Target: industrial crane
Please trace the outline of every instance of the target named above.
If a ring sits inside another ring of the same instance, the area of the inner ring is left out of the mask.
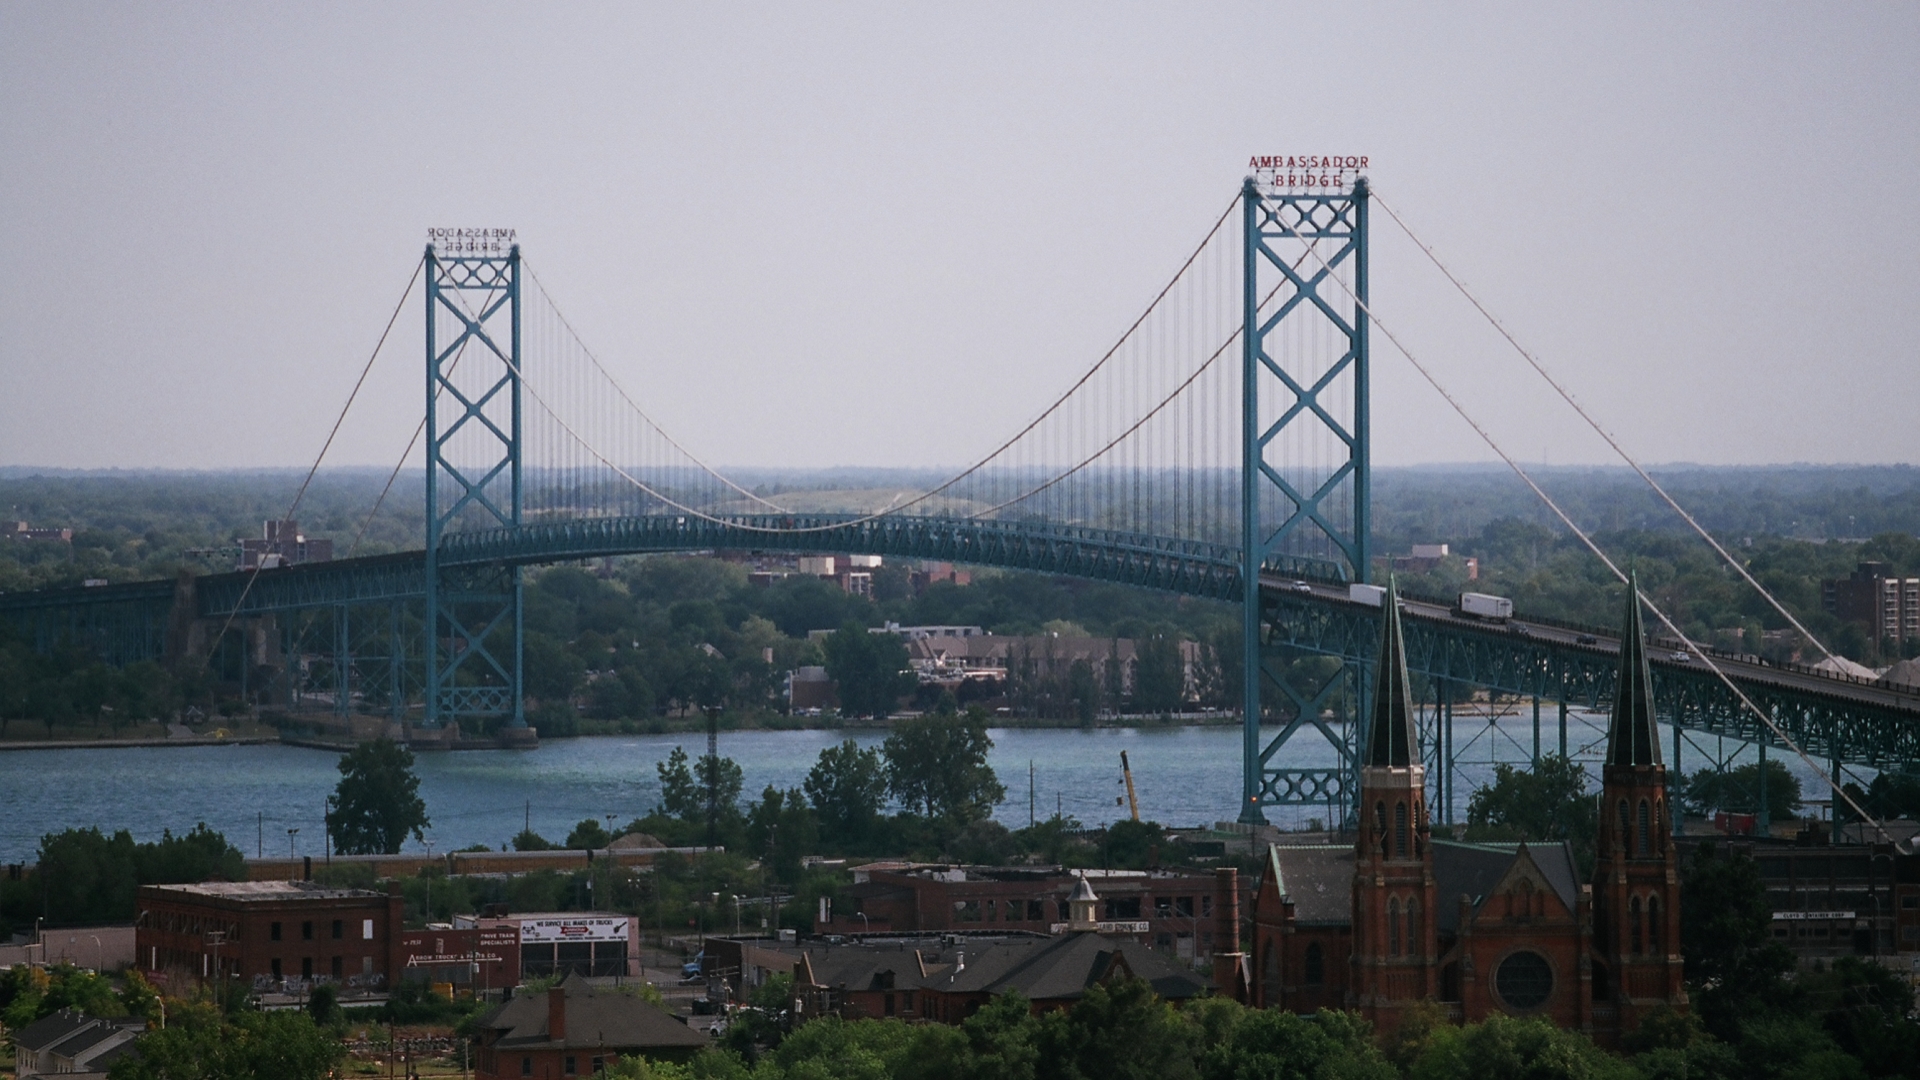
[[[1127,798],[1131,815],[1131,819],[1135,822],[1140,822],[1140,817],[1136,793],[1127,753],[1123,749],[1121,756],[1124,780],[1127,792]]]

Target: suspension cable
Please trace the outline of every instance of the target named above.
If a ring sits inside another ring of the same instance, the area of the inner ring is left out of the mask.
[[[400,299],[331,428],[328,436],[296,493],[283,520],[292,520],[309,487],[357,397],[421,274],[425,259],[424,255],[416,264]],[[220,631],[213,640],[216,644],[223,639],[237,617],[264,565],[264,557],[256,562]],[[202,671],[212,662],[212,648],[200,663]]]
[[[1624,584],[1631,580],[1567,514],[1465,408],[1354,291],[1332,269],[1313,243],[1303,238],[1281,218],[1275,216],[1283,228],[1306,247],[1361,310],[1433,388],[1584,545]],[[1760,709],[1707,653],[1682,632],[1651,598],[1635,589],[1638,601],[1654,614],[1664,626],[1728,688],[1740,702],[1816,773],[1828,781],[1834,797],[1845,800],[1858,816],[1873,826],[1883,839],[1892,841],[1882,823],[1867,811],[1838,782],[1828,777],[1824,769],[1766,712]]]
[[[540,294],[571,337],[596,368],[608,381],[622,400],[670,445],[684,455],[698,467],[737,492],[778,512],[785,513],[790,511],[773,503],[750,491],[714,469],[679,443],[634,402],[622,386],[605,367],[577,332],[539,278],[531,263],[523,256],[522,261]]]
[[[756,532],[781,533],[821,532],[847,528],[896,514],[937,497],[994,461],[1057,411],[1118,353],[1163,301],[1216,236],[1238,204],[1237,194],[1186,260],[1145,309],[1106,353],[1057,399],[1019,431],[973,465],[936,486],[902,502],[896,500],[878,512],[827,525],[792,528],[771,528],[720,517],[678,501],[638,478],[600,452],[554,409],[518,367],[514,370],[536,402],[586,452],[636,488],[676,510],[710,522]],[[976,518],[1046,490],[1084,468],[1159,412],[1217,358],[1217,352],[1141,421],[1099,451],[1058,476],[1035,486],[1016,498],[966,516]],[[634,405],[644,420],[692,461],[729,486],[782,513],[792,513],[759,497],[698,461]],[[567,321],[529,266],[537,286],[563,324]],[[568,323],[567,329],[591,360],[593,355]]]
[[[1548,371],[1535,354],[1521,345],[1513,334],[1439,258],[1430,245],[1418,236],[1376,190],[1372,198],[1469,302],[1558,394],[1670,508],[1761,596],[1805,638],[1831,660],[1835,655],[1816,637],[1688,512],[1669,493],[1574,396],[1564,384]]]

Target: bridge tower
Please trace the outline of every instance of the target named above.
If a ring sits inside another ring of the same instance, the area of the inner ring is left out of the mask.
[[[511,229],[434,230],[426,252],[426,378],[425,725],[432,728],[465,716],[508,716],[513,727],[525,727],[522,687],[522,581],[518,566],[442,569],[438,554],[447,532],[521,525],[523,504],[522,455],[521,257]]]
[[[1262,572],[1335,582],[1367,582],[1369,572],[1370,428],[1369,417],[1367,181],[1357,170],[1364,158],[1333,159],[1331,168],[1295,169],[1295,159],[1259,159],[1243,186],[1242,460],[1243,708],[1243,823],[1262,823],[1264,805],[1325,805],[1338,824],[1358,786],[1357,722],[1366,680],[1349,664],[1311,691],[1297,688],[1268,666],[1262,643]],[[1274,755],[1304,726],[1316,727],[1339,752],[1337,768],[1269,767]],[[1261,730],[1263,683],[1289,699],[1294,715],[1279,735],[1263,747]],[[1343,686],[1350,719],[1341,735],[1322,724],[1319,713]]]

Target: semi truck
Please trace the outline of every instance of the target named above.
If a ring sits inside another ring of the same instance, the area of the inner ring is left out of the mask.
[[[1383,607],[1386,590],[1383,586],[1355,583],[1349,585],[1349,598],[1350,602],[1376,607]]]
[[[1513,614],[1513,602],[1508,598],[1487,594],[1471,592],[1461,592],[1454,610],[1457,615],[1497,622],[1506,622]]]

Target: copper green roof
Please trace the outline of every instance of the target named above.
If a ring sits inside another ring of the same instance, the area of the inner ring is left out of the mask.
[[[1661,760],[1652,688],[1651,673],[1647,655],[1637,575],[1629,571],[1627,607],[1621,638],[1620,661],[1615,702],[1611,719],[1606,764],[1627,766],[1660,764]]]
[[[1421,760],[1416,740],[1414,715],[1396,585],[1391,575],[1383,601],[1382,640],[1378,651],[1369,725],[1366,765],[1403,767],[1419,764]]]

